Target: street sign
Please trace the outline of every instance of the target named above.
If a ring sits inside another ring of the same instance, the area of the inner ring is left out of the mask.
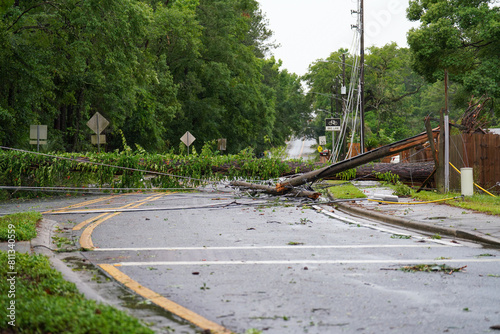
[[[224,151],[226,150],[227,140],[226,138],[220,138],[222,139],[218,139],[217,142],[218,143],[217,146],[219,151]]]
[[[323,150],[322,146],[318,146],[317,150],[319,150],[317,151],[321,153]]]
[[[96,112],[92,118],[87,122],[87,126],[97,134],[99,135],[109,124],[109,121],[102,116],[99,112]]]
[[[37,151],[39,151],[39,145],[47,144],[47,125],[30,125],[30,144],[35,145],[37,145]]]
[[[106,142],[106,137],[105,135],[91,135],[91,143],[96,145],[99,144],[105,144]],[[97,137],[99,136],[99,138]]]
[[[186,131],[186,132],[180,139],[188,148],[188,156],[189,154],[189,149],[190,145],[197,139],[188,131]]]
[[[109,121],[102,116],[99,112],[96,112],[92,118],[87,122],[87,126],[93,131],[97,134],[96,135],[91,136],[91,143],[93,144],[97,144],[98,148],[98,152],[100,152],[100,145],[101,143],[105,143],[105,135],[101,135],[101,132],[109,125]]]
[[[341,129],[341,123],[340,118],[329,118],[325,119],[325,126],[326,131],[340,131]]]
[[[196,139],[188,130],[180,139],[185,145],[189,147]]]
[[[319,145],[326,145],[326,136],[320,136],[319,139]]]
[[[47,136],[47,125],[30,125],[30,144],[46,144]]]

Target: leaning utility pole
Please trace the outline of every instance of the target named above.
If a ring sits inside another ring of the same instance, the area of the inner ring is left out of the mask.
[[[389,144],[361,154],[349,159],[338,162],[332,165],[308,172],[296,177],[287,180],[275,186],[278,193],[286,193],[295,187],[321,179],[325,177],[334,176],[338,173],[350,169],[363,165],[372,161],[398,153],[423,144],[429,140],[429,137],[426,131],[420,134],[394,143]],[[439,129],[433,129],[431,132],[433,139],[439,133]]]

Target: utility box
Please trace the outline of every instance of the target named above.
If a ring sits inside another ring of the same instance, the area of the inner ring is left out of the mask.
[[[465,168],[461,168],[461,194],[465,196],[472,196],[473,194],[473,190],[474,185],[473,178],[473,168],[469,168],[463,167]]]

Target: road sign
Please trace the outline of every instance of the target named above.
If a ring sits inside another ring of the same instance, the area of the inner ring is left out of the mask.
[[[188,148],[188,156],[189,154],[189,149],[190,145],[197,139],[188,131],[186,131],[186,132],[180,139]]]
[[[320,136],[319,139],[319,145],[326,145],[326,136]]]
[[[188,148],[196,139],[188,130],[180,139]]]
[[[327,118],[326,120],[325,118],[325,123],[326,131],[340,131],[341,129],[341,123],[340,118]]]
[[[109,125],[109,121],[102,116],[99,112],[96,112],[92,118],[87,122],[87,126],[96,133],[96,135],[91,137],[91,140],[92,144],[97,144],[98,148],[98,152],[100,152],[100,145],[101,143],[105,143],[105,136],[100,133]]]
[[[87,122],[87,126],[97,134],[99,135],[109,124],[109,121],[102,116],[99,112],[96,112],[92,118]]]
[[[39,145],[47,144],[47,125],[30,125],[30,144],[35,145],[37,145],[37,151],[39,151]]]
[[[317,151],[321,153],[323,150],[322,146],[318,146],[317,150],[319,150]]]
[[[91,135],[91,143],[94,144],[105,144],[106,142],[106,136],[104,135],[99,135],[99,137],[98,139],[98,135]]]
[[[220,138],[222,139],[218,139],[217,142],[218,143],[217,146],[219,151],[224,151],[226,150],[227,140],[226,138]]]

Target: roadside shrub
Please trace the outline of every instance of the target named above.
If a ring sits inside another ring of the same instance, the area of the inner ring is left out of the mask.
[[[0,305],[10,305],[11,300],[15,300],[15,327],[10,326],[7,321],[6,307],[2,306],[0,314],[4,320],[0,324],[0,331],[11,333],[71,333],[75,334],[92,333],[153,333],[153,331],[145,327],[136,319],[129,316],[124,312],[107,305],[99,304],[92,300],[85,299],[83,295],[79,293],[75,285],[64,280],[61,273],[51,268],[48,258],[38,254],[30,255],[22,253],[16,253],[16,269],[15,298],[9,297],[9,293],[1,293],[0,298]],[[8,292],[11,284],[7,281],[7,271],[1,271],[0,276],[0,290]],[[0,251],[0,263],[7,263],[8,257],[6,252]]]
[[[36,224],[42,219],[42,214],[35,212],[24,212],[20,213],[12,214],[0,217],[0,241],[5,241],[9,240],[9,235],[14,235],[16,241],[25,241],[33,239],[37,236],[36,228]],[[11,228],[10,225],[14,225],[14,229]]]

